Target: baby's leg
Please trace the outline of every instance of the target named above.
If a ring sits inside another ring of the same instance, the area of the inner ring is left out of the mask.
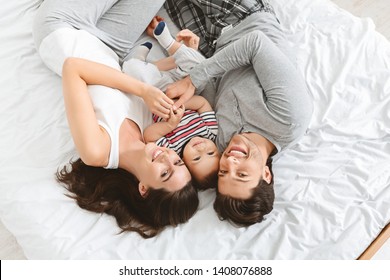
[[[146,61],[147,56],[149,53],[152,47],[153,46],[151,42],[146,42],[134,48],[132,54],[132,58],[138,59],[142,61]]]
[[[169,31],[168,27],[165,22],[160,22],[156,27],[154,31],[154,35],[155,37],[162,47],[168,51],[169,55],[173,55],[177,50],[180,46],[181,44],[175,40],[174,39]]]

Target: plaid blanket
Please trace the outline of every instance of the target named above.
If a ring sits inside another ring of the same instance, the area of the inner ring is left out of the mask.
[[[267,0],[167,0],[164,6],[168,14],[176,25],[181,29],[188,29],[192,31],[200,37],[200,42],[199,49],[206,57],[210,57],[214,53],[216,40],[220,35],[223,28],[227,26],[236,24],[245,18],[249,15],[259,11],[269,12],[274,13],[274,10]]]

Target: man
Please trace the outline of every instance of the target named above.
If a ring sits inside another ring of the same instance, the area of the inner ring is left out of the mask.
[[[221,219],[227,219],[238,225],[250,225],[261,221],[273,208],[274,196],[272,166],[272,157],[295,143],[305,132],[311,117],[312,107],[303,78],[294,66],[294,58],[271,6],[265,1],[244,0],[240,1],[219,0],[215,1],[175,1],[177,7],[173,9],[169,0],[165,4],[171,17],[182,28],[188,28],[204,38],[203,49],[210,56],[215,46],[215,54],[192,69],[186,78],[170,86],[167,91],[169,98],[180,97],[174,106],[178,107],[197,91],[203,91],[210,82],[216,90],[212,95],[207,89],[205,96],[214,106],[219,124],[218,147],[223,153],[220,161],[217,197],[213,207]]]

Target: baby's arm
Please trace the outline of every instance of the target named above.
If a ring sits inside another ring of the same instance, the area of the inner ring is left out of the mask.
[[[157,61],[152,64],[155,64],[157,68],[161,71],[168,71],[176,68],[177,66],[175,62],[175,59],[171,56],[164,58]]]
[[[151,124],[151,125],[146,128],[145,129],[143,134],[145,142],[147,143],[151,142],[155,142],[159,139],[167,134],[173,130],[169,124],[168,122],[159,122]]]
[[[206,112],[213,111],[213,110],[211,106],[207,100],[203,97],[198,95],[195,95],[191,97],[185,104],[186,109],[188,109],[196,111],[200,114]]]
[[[145,129],[143,135],[146,143],[147,142],[154,142],[163,137],[167,134],[175,129],[178,125],[184,113],[184,107],[181,107],[174,113],[172,109],[171,110],[169,119],[167,121],[163,121],[154,123],[146,128]]]

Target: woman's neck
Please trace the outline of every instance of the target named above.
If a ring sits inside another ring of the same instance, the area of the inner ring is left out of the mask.
[[[136,169],[134,168],[137,161],[137,155],[142,152],[144,152],[145,143],[144,143],[142,135],[140,129],[136,123],[132,120],[126,119],[122,124],[120,128],[119,139],[119,167],[124,169],[135,175],[136,175]]]

